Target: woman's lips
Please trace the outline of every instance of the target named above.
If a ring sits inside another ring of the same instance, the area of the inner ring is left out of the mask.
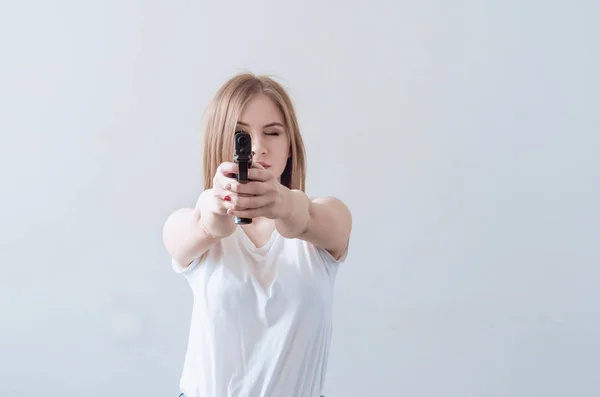
[[[267,169],[271,167],[272,166],[267,163],[262,161],[258,161],[260,162],[256,162],[261,165],[265,168]]]

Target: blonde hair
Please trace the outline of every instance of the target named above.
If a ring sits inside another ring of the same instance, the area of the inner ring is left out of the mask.
[[[291,189],[305,190],[306,164],[305,148],[299,129],[297,118],[293,104],[286,90],[272,78],[265,76],[257,76],[251,73],[242,73],[231,78],[219,89],[207,108],[205,115],[205,126],[203,144],[203,168],[204,190],[212,189],[213,178],[218,167],[223,162],[232,161],[234,136],[238,120],[247,104],[258,94],[263,94],[269,97],[277,106],[283,114],[286,132],[290,139],[290,156],[281,177],[281,183]]]

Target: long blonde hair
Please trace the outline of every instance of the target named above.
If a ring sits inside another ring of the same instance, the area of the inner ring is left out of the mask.
[[[286,132],[290,138],[290,156],[281,178],[281,183],[291,189],[305,190],[306,166],[306,157],[304,144],[299,129],[297,118],[293,104],[288,94],[281,84],[267,76],[257,76],[251,73],[242,73],[231,78],[219,89],[206,110],[203,145],[203,174],[205,190],[212,188],[213,178],[220,163],[233,160],[234,135],[238,120],[247,104],[258,94],[265,94],[274,102],[283,114]]]

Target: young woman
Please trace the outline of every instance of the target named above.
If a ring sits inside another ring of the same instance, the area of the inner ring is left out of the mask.
[[[320,397],[324,384],[331,334],[334,281],[339,265],[346,259],[352,224],[351,212],[343,202],[333,197],[309,198],[305,192],[305,151],[292,102],[283,87],[271,78],[242,73],[227,81],[219,90],[208,108],[203,150],[204,188],[195,207],[176,210],[165,222],[163,236],[166,249],[172,257],[173,270],[185,276],[193,292],[193,309],[187,349],[180,385],[181,396],[190,397]],[[250,133],[254,164],[247,175],[251,182],[241,185],[234,176],[239,170],[233,161],[234,135],[239,129]],[[237,225],[233,217],[252,218],[252,224]]]

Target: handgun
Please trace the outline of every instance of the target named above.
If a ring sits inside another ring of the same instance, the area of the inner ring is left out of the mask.
[[[239,183],[243,184],[248,182],[248,170],[251,168],[253,155],[251,138],[250,134],[242,130],[240,130],[235,132],[234,137],[234,150],[233,161],[238,164],[239,169],[239,173],[235,175]],[[234,220],[236,224],[252,224],[252,218],[241,218],[236,216]]]

